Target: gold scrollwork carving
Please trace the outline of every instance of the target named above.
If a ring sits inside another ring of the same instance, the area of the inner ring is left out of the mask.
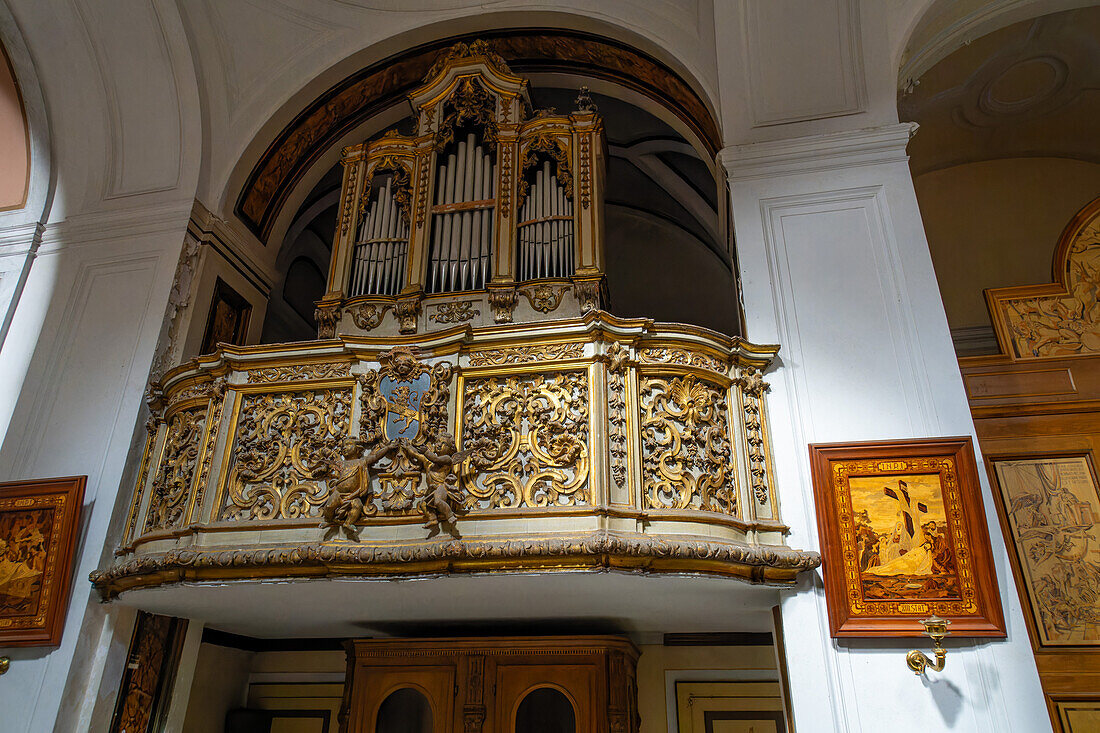
[[[541,284],[522,289],[518,291],[526,297],[534,310],[543,313],[548,313],[557,309],[562,302],[564,294],[569,290],[569,286],[555,286],[547,284]]]
[[[152,484],[151,497],[143,532],[179,526],[184,520],[193,480],[206,427],[208,406],[204,404],[199,407],[179,411],[173,414],[168,422],[167,433],[160,463]]]
[[[460,323],[469,321],[480,315],[480,310],[473,307],[479,302],[475,300],[466,300],[441,303],[434,305],[435,311],[428,319],[441,324]]]
[[[538,161],[538,153],[543,153],[552,158],[556,165],[555,175],[567,198],[573,199],[573,177],[571,171],[568,154],[565,144],[555,136],[545,133],[540,133],[524,146],[520,158],[518,177],[519,177],[516,208],[521,209],[528,194],[529,184],[526,178],[527,170],[537,165]]]
[[[701,368],[724,375],[728,375],[729,367],[726,362],[706,354],[679,349],[660,347],[646,347],[639,350],[639,357],[645,363],[668,364]]]
[[[341,439],[349,433],[351,412],[351,389],[324,389],[299,392],[249,394],[244,397],[234,453],[234,464],[230,471],[227,494],[219,518],[225,520],[257,520],[313,516],[325,500],[329,488],[320,481],[337,458],[336,452]]]
[[[417,323],[422,307],[419,297],[399,299],[394,308],[395,315],[397,316],[399,324],[399,332],[403,334],[408,334],[415,333],[417,329]]]
[[[393,199],[401,216],[407,224],[411,221],[411,206],[412,200],[411,179],[412,171],[410,164],[393,155],[387,155],[370,168],[365,180],[360,201],[360,214],[366,213],[370,206],[370,196],[375,175],[382,172],[390,172],[393,177]]]
[[[608,401],[609,445],[611,476],[616,485],[620,487],[625,485],[627,474],[627,435],[626,412],[626,374],[630,352],[618,342],[613,342],[608,350]]]
[[[351,218],[355,193],[355,182],[360,164],[357,160],[350,163],[346,163],[345,186],[344,198],[341,207],[342,214],[341,215],[340,230],[342,235],[346,235],[350,227]]]
[[[347,377],[350,373],[350,364],[346,362],[338,363],[322,363],[284,366],[264,368],[250,370],[247,375],[247,383],[252,384],[274,382],[280,382]]]
[[[567,372],[472,379],[465,384],[463,405],[465,421],[463,435],[464,445],[493,445],[493,450],[470,460],[477,474],[463,476],[466,493],[464,499],[467,508],[572,506],[589,504],[589,391],[586,371]]]
[[[541,362],[583,357],[584,353],[584,344],[579,342],[563,342],[521,347],[494,349],[485,349],[471,352],[469,358],[471,366],[499,366],[537,362]]]
[[[455,130],[466,125],[482,128],[485,142],[489,144],[495,143],[497,138],[497,129],[495,117],[496,101],[493,95],[473,76],[462,78],[453,94],[445,105],[436,135],[434,145],[437,152],[441,152],[454,141]]]
[[[359,328],[367,331],[372,330],[380,325],[386,312],[390,310],[393,306],[389,304],[366,303],[360,304],[348,309],[354,323]]]
[[[645,503],[649,509],[697,509],[737,515],[737,498],[733,452],[729,434],[728,407],[725,391],[687,375],[679,378],[647,378],[642,380],[640,392],[642,453]]]
[[[763,379],[759,369],[745,369],[736,381],[741,389],[743,397],[743,419],[748,447],[748,465],[751,485],[755,500],[762,505],[767,504],[769,496],[769,486],[765,438],[762,425],[763,395],[771,388]]]
[[[496,288],[490,287],[488,295],[489,304],[493,312],[494,320],[497,323],[511,323],[513,319],[513,312],[518,300],[518,294],[514,287]]]
[[[335,337],[336,327],[340,319],[341,312],[339,306],[335,305],[318,306],[313,314],[318,327],[318,339],[330,339]]]

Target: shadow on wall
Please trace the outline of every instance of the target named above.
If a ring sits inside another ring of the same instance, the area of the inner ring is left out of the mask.
[[[607,243],[607,279],[612,313],[626,317],[646,317],[661,321],[678,322],[702,326],[731,335],[739,335],[734,276],[729,267],[698,239],[679,226],[649,213],[616,205],[608,205],[605,210],[605,235]]]

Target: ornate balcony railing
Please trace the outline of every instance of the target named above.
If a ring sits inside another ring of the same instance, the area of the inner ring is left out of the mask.
[[[686,326],[620,319],[595,311],[582,318],[481,328],[459,327],[410,340],[349,338],[270,346],[228,347],[171,371],[154,391],[149,434],[116,562],[92,577],[103,594],[183,580],[351,575],[388,575],[497,570],[612,568],[728,575],[759,583],[792,584],[798,572],[818,565],[818,555],[786,548],[774,491],[762,373],[778,350]]]

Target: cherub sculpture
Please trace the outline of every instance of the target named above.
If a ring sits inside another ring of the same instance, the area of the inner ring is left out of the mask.
[[[431,529],[443,524],[451,525],[453,531],[456,515],[451,503],[452,497],[457,498],[459,492],[458,481],[459,466],[469,457],[476,452],[480,452],[488,448],[487,441],[479,440],[466,449],[459,451],[453,436],[447,432],[442,432],[435,435],[422,449],[407,445],[408,452],[424,466],[427,489],[422,505],[422,510],[427,521],[423,527]]]
[[[329,479],[330,495],[321,510],[323,521],[321,526],[328,528],[324,539],[328,539],[341,529],[349,539],[359,541],[358,521],[369,512],[365,503],[370,501],[371,481],[371,467],[398,446],[394,443],[385,443],[367,455],[362,455],[363,448],[359,440],[345,437],[340,446],[340,452],[346,459],[333,458],[326,469]]]

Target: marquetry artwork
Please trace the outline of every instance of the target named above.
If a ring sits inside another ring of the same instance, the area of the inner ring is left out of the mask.
[[[492,637],[457,639],[354,640],[348,643],[346,696],[341,714],[347,733],[384,733],[391,730],[430,730],[434,733],[480,733],[484,731],[583,731],[587,733],[636,733],[639,729],[636,671],[639,652],[627,638],[614,636]]]
[[[588,488],[589,468],[589,390],[586,371],[569,371],[471,379],[465,383],[463,398],[463,439],[465,444],[482,444],[494,446],[489,454],[483,453],[474,459],[475,475],[465,480],[465,507],[471,508],[579,506],[592,503]]]
[[[235,458],[228,479],[228,490],[219,518],[225,520],[289,518],[315,516],[327,497],[326,472],[350,426],[352,394],[350,389],[318,389],[299,392],[268,392],[245,394],[242,400],[234,454]]]
[[[652,509],[695,509],[737,515],[738,501],[729,417],[728,392],[690,375],[683,377],[645,377],[640,384],[640,422],[645,506]]]
[[[106,596],[134,587],[219,578],[410,575],[423,573],[618,568],[648,572],[699,572],[781,585],[791,585],[799,572],[817,565],[818,555],[787,548],[770,483],[764,373],[777,350],[695,329],[598,313],[531,324],[452,327],[426,340],[370,337],[240,348],[230,347],[168,372],[151,390],[149,433],[117,558],[94,578]],[[600,525],[609,506],[623,522],[613,529]]]
[[[1045,646],[1100,646],[1100,548],[1096,547],[1096,529],[1100,524],[1100,496],[1093,468],[1087,455],[1070,456],[1042,456],[1014,459],[991,459],[1003,502],[1004,512],[1035,617],[1039,620],[1040,643]]]
[[[986,295],[993,322],[1002,351],[1014,360],[1026,360],[1100,354],[1100,198],[1096,198],[1077,213],[1064,230],[1055,249],[1053,268],[1056,282],[1048,285],[1026,286],[988,290]]]
[[[86,477],[66,478],[0,483],[0,647],[58,645],[61,639],[69,596],[71,569],[83,499]]]
[[[481,40],[459,43],[441,53],[418,87],[407,96],[417,118],[415,135],[392,132],[343,150],[344,179],[328,286],[317,312],[320,338],[373,331],[388,335],[435,331],[491,313],[495,323],[511,323],[519,296],[526,296],[534,313],[573,315],[599,307],[604,289],[602,226],[603,124],[593,104],[568,112],[532,111],[525,78],[515,75],[489,44]],[[584,205],[574,206],[579,181],[583,187]],[[392,307],[397,322],[387,321],[381,316]],[[574,290],[577,301],[564,297]]]
[[[972,447],[969,438],[810,445],[819,530],[829,565],[824,579],[833,636],[921,636],[924,632],[917,621],[932,614],[950,620],[953,635],[1005,637],[1005,625],[996,583]]]

